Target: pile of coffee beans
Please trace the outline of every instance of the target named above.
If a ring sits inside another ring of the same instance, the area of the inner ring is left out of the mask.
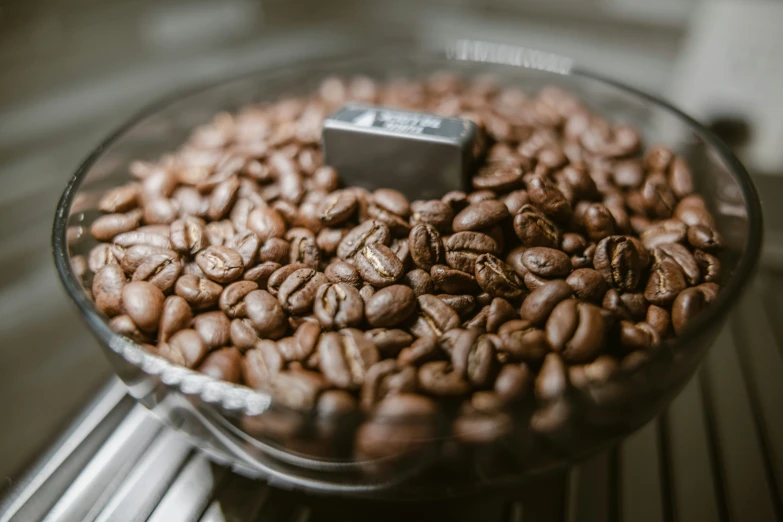
[[[533,420],[543,429],[569,388],[590,386],[645,363],[663,343],[681,333],[719,292],[721,237],[683,159],[663,145],[645,149],[636,129],[602,119],[565,91],[549,86],[534,96],[484,79],[467,82],[441,72],[424,80],[378,83],[366,77],[326,79],[310,97],[292,97],[222,115],[196,130],[181,148],[155,162],[134,162],[129,169],[134,181],[107,191],[98,204],[101,215],[89,227],[97,244],[88,255],[85,281],[98,309],[108,317],[111,328],[170,361],[223,380],[271,392],[279,405],[324,413],[359,412],[364,420],[356,433],[355,452],[367,457],[382,456],[435,436],[433,423],[409,423],[407,432],[380,420],[390,416],[431,418],[445,409],[457,412],[448,429],[461,440],[477,443],[495,438],[511,429],[513,408],[529,399],[541,410]],[[319,134],[324,117],[350,100],[468,118],[482,129],[483,159],[472,180],[472,191],[446,193],[439,199],[411,201],[396,190],[341,187],[339,173],[323,163]]]

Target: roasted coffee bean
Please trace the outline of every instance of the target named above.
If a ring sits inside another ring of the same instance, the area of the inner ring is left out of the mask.
[[[617,185],[622,188],[631,189],[638,188],[642,183],[644,179],[644,172],[641,163],[637,160],[623,160],[615,163],[611,173],[614,180]]]
[[[680,335],[692,322],[697,315],[707,306],[708,302],[703,292],[698,288],[688,288],[679,293],[672,306],[671,317],[672,324],[675,334]]]
[[[592,386],[605,384],[618,372],[619,366],[616,359],[608,355],[601,355],[592,362],[582,365],[573,365],[568,368],[568,378],[570,383],[575,387],[581,389],[587,389]]]
[[[137,183],[131,183],[114,188],[108,191],[103,195],[98,203],[98,209],[105,213],[119,213],[126,212],[133,209],[138,205],[140,193],[140,185]]]
[[[175,292],[178,296],[183,297],[194,310],[200,310],[209,308],[217,305],[220,296],[223,291],[223,287],[207,279],[203,279],[193,275],[183,275],[177,281],[175,287]]]
[[[198,371],[203,374],[216,379],[232,383],[239,383],[241,378],[241,367],[242,355],[240,351],[233,347],[227,347],[215,351],[209,354],[199,366]]]
[[[199,334],[208,348],[213,349],[218,347],[228,345],[230,336],[230,321],[222,311],[214,311],[200,314],[194,317],[193,322],[194,328]]]
[[[525,205],[529,203],[529,197],[526,190],[515,190],[506,195],[503,201],[512,216],[516,215]]]
[[[201,269],[208,278],[219,283],[228,283],[234,281],[240,277],[244,269],[243,259],[238,252],[230,248],[223,246],[211,246],[206,249],[198,253],[196,257],[196,262]]]
[[[470,385],[462,376],[453,369],[450,362],[444,361],[433,361],[423,364],[418,372],[418,380],[420,388],[426,392],[438,396],[460,396],[469,393]]]
[[[719,285],[713,282],[709,282],[707,283],[703,283],[695,287],[703,293],[708,304],[713,302],[717,297],[720,290]]]
[[[168,342],[159,344],[157,354],[173,363],[190,368],[196,367],[207,354],[209,350],[202,338],[195,330],[189,329],[183,329],[171,336]]]
[[[299,361],[304,361],[314,353],[321,333],[321,328],[318,323],[311,321],[305,321],[297,327],[294,336],[278,340],[278,350],[286,362]],[[287,339],[290,342],[283,342]]]
[[[515,299],[521,297],[524,292],[524,284],[522,280],[510,266],[491,254],[483,254],[477,259],[475,270],[476,280],[483,290],[494,297],[499,297],[507,299]]]
[[[691,171],[683,159],[679,157],[675,157],[669,168],[669,173],[668,182],[677,198],[683,198],[691,194],[694,189],[694,183]]]
[[[546,284],[550,280],[536,275],[528,271],[523,278],[525,286],[529,291],[533,291],[537,289]]]
[[[388,212],[395,214],[401,217],[407,217],[410,212],[410,205],[408,200],[401,192],[391,189],[378,189],[373,192],[373,200],[375,204]]]
[[[327,256],[334,256],[339,245],[344,238],[351,230],[347,228],[322,228],[316,237],[316,244],[323,254]]]
[[[589,238],[593,241],[599,241],[604,238],[612,235],[616,233],[616,224],[613,216],[607,207],[600,203],[594,203],[588,206],[582,219],[582,223],[586,231]]]
[[[400,365],[409,365],[418,366],[426,362],[441,358],[443,354],[441,353],[437,339],[433,336],[424,336],[417,339],[409,346],[402,349],[396,358]]]
[[[597,246],[593,260],[595,269],[601,274],[610,286],[624,290],[634,290],[639,284],[643,273],[649,262],[649,255],[643,245],[637,239],[626,236],[611,236],[602,240]]]
[[[546,338],[544,330],[535,327],[535,324],[530,321],[517,319],[508,321],[499,327],[498,334],[503,343],[498,348],[499,351],[508,354],[515,359],[524,361],[535,362],[542,360],[550,350]]]
[[[161,342],[166,342],[171,335],[190,326],[192,319],[192,310],[189,304],[181,297],[173,294],[165,299],[161,315],[158,331],[158,337]]]
[[[400,238],[396,238],[392,240],[390,247],[392,251],[403,264],[404,268],[411,264],[411,260],[410,251],[407,239]]]
[[[535,324],[543,324],[558,304],[565,299],[571,296],[573,291],[566,281],[559,280],[549,281],[529,294],[523,302],[519,310],[519,315],[523,318]]]
[[[243,318],[245,319],[235,319],[231,321],[229,331],[231,344],[244,352],[251,348],[260,340],[252,323],[249,319]]]
[[[415,225],[409,234],[408,243],[411,257],[416,266],[425,270],[430,270],[432,266],[443,262],[445,258],[445,248],[439,233],[436,228],[430,225]]]
[[[572,216],[572,210],[571,206],[560,190],[549,180],[542,176],[532,176],[526,180],[527,191],[531,202],[537,208],[546,216],[551,219],[558,222],[565,222]]]
[[[482,334],[480,330],[471,329],[467,334],[460,336],[454,347],[451,357],[454,372],[466,379],[475,386],[481,388],[490,385],[497,371],[497,364],[496,353],[498,348],[492,336]]]
[[[411,206],[412,213],[410,219],[411,225],[430,225],[440,232],[446,232],[450,230],[454,216],[454,212],[450,206],[439,200],[430,200],[426,201],[414,202]]]
[[[148,201],[143,208],[145,222],[150,225],[163,224],[170,224],[178,217],[178,204],[174,200],[162,198]]]
[[[290,274],[281,285],[278,292],[278,298],[281,305],[286,312],[299,315],[307,313],[312,309],[313,303],[320,286],[328,282],[323,273],[319,272],[310,268],[301,268]]]
[[[522,171],[519,166],[504,162],[492,162],[481,168],[475,176],[471,180],[473,188],[478,190],[485,189],[496,191],[508,191],[521,185],[522,179]]]
[[[570,232],[563,234],[561,241],[560,249],[569,255],[574,255],[582,253],[588,247],[588,243],[584,236],[580,234]]]
[[[177,254],[172,250],[146,245],[135,245],[121,252],[122,258],[119,262],[126,274],[131,275],[135,273],[139,267],[148,258],[152,256],[164,256],[168,258],[177,259]]]
[[[507,437],[513,431],[514,425],[510,414],[495,410],[490,411],[472,410],[461,413],[452,424],[452,432],[454,437],[461,442],[468,445],[475,445],[479,446],[497,443]],[[476,392],[487,394],[491,392]]]
[[[259,247],[257,252],[259,261],[263,263],[268,262],[273,262],[279,264],[286,264],[289,262],[290,250],[291,246],[288,241],[280,238],[270,238]],[[243,260],[247,259],[243,254]],[[248,267],[247,262],[244,266]],[[248,232],[249,234],[253,234],[252,232]],[[241,249],[239,254],[242,254]]]
[[[206,225],[204,230],[209,246],[224,246],[236,233],[232,223],[224,220],[225,221],[211,222]]]
[[[446,204],[456,212],[458,212],[465,208],[468,204],[467,200],[467,196],[464,192],[460,191],[451,191],[442,196],[441,201]]]
[[[368,301],[374,294],[376,290],[372,285],[368,284],[364,284],[359,291],[362,298],[364,302],[366,307]]]
[[[165,298],[163,292],[156,286],[151,283],[144,281],[132,281],[122,287],[121,294],[121,305],[123,312],[129,316],[142,332],[148,333],[152,333],[157,330],[162,312]]]
[[[477,190],[468,194],[467,198],[469,205],[474,205],[484,201],[489,201],[494,199],[496,195],[493,191],[485,189],[486,190]]]
[[[667,243],[658,247],[653,253],[654,259],[660,259],[667,257],[677,263],[685,276],[689,285],[694,285],[698,284],[701,277],[700,269],[694,257],[687,248],[680,244],[674,243]]]
[[[382,244],[368,244],[356,254],[354,261],[363,280],[378,287],[388,286],[399,280],[403,274],[403,265],[390,248]]]
[[[485,331],[489,312],[489,305],[485,305],[471,318],[462,324],[462,328],[468,329],[473,328],[479,328]]]
[[[390,327],[398,325],[410,316],[416,308],[417,301],[415,293],[409,287],[402,285],[392,285],[377,291],[367,302],[365,312],[368,322],[375,327]]]
[[[373,343],[366,338],[361,331],[353,329],[345,329],[338,332],[329,332],[322,335],[318,344],[319,360],[320,369],[331,384],[340,388],[349,389],[361,387],[365,380],[369,368],[379,360],[378,350]]]
[[[555,353],[549,353],[545,358],[534,384],[536,398],[545,402],[555,401],[562,398],[566,394],[568,387],[568,383],[565,366],[563,360],[559,354]]]
[[[133,321],[130,316],[123,314],[114,317],[109,321],[109,325],[112,330],[136,342],[141,343],[147,342],[149,340],[147,334],[143,333]]]
[[[646,323],[635,323],[628,321],[621,321],[620,326],[620,343],[627,351],[642,350],[648,350],[659,347],[661,341],[660,336],[656,329]]]
[[[647,310],[645,321],[648,324],[656,331],[661,338],[665,338],[669,332],[671,321],[670,313],[664,308],[654,305],[650,305]]]
[[[367,208],[367,216],[371,219],[386,224],[389,228],[391,234],[395,237],[401,238],[407,236],[412,228],[406,219],[375,204],[369,204]]]
[[[430,294],[434,292],[430,275],[422,269],[414,269],[403,276],[401,282],[408,286],[413,290],[417,297],[424,294]]]
[[[323,328],[328,329],[339,329],[358,326],[363,321],[365,308],[364,302],[358,290],[354,287],[344,283],[324,283],[318,288],[313,306],[314,313]]]
[[[479,256],[488,253],[495,254],[499,253],[497,242],[489,236],[485,234],[477,232],[459,232],[448,237],[446,241],[446,260],[448,265],[453,268],[471,274],[475,273],[475,264]]]
[[[299,269],[310,268],[302,264],[289,264],[281,267],[271,274],[268,279],[267,286],[268,291],[273,295],[278,295],[279,288],[291,274]]]
[[[248,228],[256,234],[260,242],[262,243],[273,237],[283,237],[286,231],[286,223],[280,214],[274,208],[266,207],[260,207],[255,209],[249,214],[247,224]]]
[[[685,239],[688,232],[688,227],[683,223],[676,219],[670,219],[661,222],[643,231],[640,235],[643,244],[648,250],[652,250],[657,247],[669,243],[677,243],[681,242]]]
[[[718,258],[704,251],[696,250],[693,255],[696,262],[699,267],[704,281],[710,283],[716,283],[720,281],[721,267],[720,262]]]
[[[544,247],[557,248],[560,242],[560,231],[552,222],[534,207],[531,205],[525,205],[519,211],[514,218],[513,224],[515,233],[521,241],[523,246],[528,247],[540,246]]]
[[[171,247],[180,254],[187,255],[195,255],[208,246],[204,228],[205,224],[200,218],[189,216],[172,221],[170,228],[170,237]]]
[[[565,280],[572,289],[575,296],[582,300],[595,303],[600,303],[603,299],[605,294],[608,289],[608,284],[600,273],[594,269],[586,268],[581,268],[573,271]]]
[[[564,360],[574,363],[587,362],[595,358],[603,346],[605,337],[605,322],[600,307],[573,299],[568,299],[558,304],[549,316],[546,325],[546,337],[552,349],[560,353]]]
[[[521,277],[523,277],[527,274],[528,270],[525,266],[523,262],[523,256],[528,247],[520,246],[515,248],[508,253],[505,260],[508,265]]]
[[[340,190],[332,193],[323,201],[319,208],[319,219],[327,226],[334,226],[342,223],[351,218],[357,208],[357,199],[354,191],[344,190]]]
[[[641,188],[641,196],[643,204],[649,213],[654,217],[666,219],[673,215],[677,202],[677,198],[664,175],[660,173],[651,173],[645,180]]]
[[[526,397],[531,392],[534,376],[526,364],[518,364],[510,363],[503,365],[499,371],[494,384],[494,390],[496,394],[503,403],[511,403],[516,402]]]
[[[244,382],[253,389],[269,389],[270,384],[279,377],[283,367],[283,359],[274,341],[262,340],[256,344],[254,348],[246,352],[241,367]]]
[[[171,249],[171,244],[169,238],[155,233],[133,230],[133,231],[121,233],[115,236],[112,240],[114,244],[127,249],[135,245],[145,245],[157,247],[165,249]]]
[[[120,260],[115,254],[115,249],[117,249],[121,256],[124,256],[124,249],[118,246],[104,243],[102,243],[91,249],[88,258],[88,267],[91,272],[96,273],[103,267],[110,264],[119,264]]]
[[[257,236],[251,231],[245,231],[237,234],[228,240],[224,246],[231,249],[238,253],[242,261],[243,269],[249,268],[255,264],[259,253],[259,242]],[[272,240],[268,240],[266,244]]]
[[[476,231],[486,229],[499,223],[510,216],[507,208],[503,203],[493,199],[488,199],[470,205],[458,213],[454,218],[452,225],[454,232],[471,231]]]
[[[333,283],[345,283],[358,289],[362,284],[362,280],[356,268],[347,262],[337,260],[331,262],[326,268],[324,273],[328,280]]]
[[[367,246],[373,244],[388,245],[390,241],[390,232],[387,225],[379,221],[369,220],[351,230],[342,240],[337,249],[337,254],[339,258],[346,260],[353,259],[356,254]]]
[[[432,336],[439,337],[445,332],[452,328],[456,328],[460,323],[459,316],[454,310],[439,299],[432,295],[425,294],[418,297],[419,311],[416,320],[410,328],[411,333],[418,337]]]
[[[471,275],[459,270],[453,269],[443,265],[436,265],[432,267],[430,274],[433,286],[436,291],[448,294],[475,294],[480,290],[475,278]]]
[[[244,272],[243,276],[243,280],[252,281],[256,283],[261,288],[266,288],[270,277],[275,272],[282,266],[279,263],[267,261],[255,266]]]
[[[552,248],[542,247],[533,247],[525,250],[522,256],[522,262],[527,270],[541,277],[548,278],[560,278],[568,275],[571,269],[571,263],[569,258],[564,252]]]
[[[437,297],[456,311],[461,318],[466,318],[475,308],[475,298],[471,295],[438,294]]]
[[[134,272],[131,279],[134,281],[147,281],[159,287],[162,291],[166,292],[173,287],[182,270],[180,259],[170,251],[167,253],[154,254],[145,258]]]
[[[245,313],[252,323],[259,336],[271,339],[278,339],[285,334],[287,327],[287,318],[285,313],[277,298],[263,290],[256,290],[245,295]]]
[[[514,307],[509,302],[502,298],[493,298],[491,302],[488,306],[486,325],[486,330],[490,333],[496,333],[501,325],[510,320],[518,318],[518,314]]]
[[[387,396],[404,393],[411,393],[416,391],[417,383],[417,374],[416,369],[410,366],[401,366],[394,359],[388,359],[376,363],[368,369],[361,391],[361,405],[365,410],[369,410]]]
[[[109,264],[104,266],[95,274],[92,285],[92,293],[97,309],[109,317],[113,317],[122,313],[122,290],[127,281],[124,273],[120,266],[116,264]]]
[[[695,249],[704,251],[713,254],[720,252],[723,246],[723,241],[720,235],[712,228],[699,224],[688,228],[687,235],[688,243]]]
[[[321,260],[321,256],[315,238],[311,236],[301,235],[292,239],[290,246],[289,262],[293,264],[302,264],[314,269],[318,268]]]
[[[651,303],[661,306],[667,306],[671,304],[680,292],[687,287],[687,282],[680,266],[673,260],[667,257],[654,264],[651,270],[650,277],[644,292],[644,297]]]
[[[393,358],[397,356],[402,349],[412,344],[414,340],[413,336],[404,330],[396,329],[378,328],[366,331],[365,336],[376,345],[382,358]]]
[[[237,318],[244,317],[246,312],[246,304],[244,298],[251,292],[258,289],[258,285],[250,281],[238,281],[227,286],[222,292],[218,301],[219,308],[230,318]]]
[[[110,241],[117,235],[135,230],[140,226],[141,213],[137,211],[132,211],[125,214],[122,213],[102,215],[95,220],[90,227],[90,231],[93,237],[99,241]]]

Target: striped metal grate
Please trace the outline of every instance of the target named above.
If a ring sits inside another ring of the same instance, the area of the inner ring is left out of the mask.
[[[697,375],[665,413],[614,448],[565,473],[536,479],[511,499],[490,498],[430,506],[404,506],[313,497],[250,480],[209,462],[179,435],[161,426],[149,413],[126,395],[121,382],[114,379],[74,423],[63,437],[17,485],[0,506],[0,522],[45,520],[53,522],[78,521],[230,522],[259,521],[314,522],[375,520],[536,521],[611,521],[650,522],[688,521],[753,522],[783,521],[783,309],[783,271],[768,268],[761,271]]]

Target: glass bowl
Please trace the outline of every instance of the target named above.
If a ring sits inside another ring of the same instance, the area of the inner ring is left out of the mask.
[[[521,67],[455,60],[434,54],[418,53],[411,57],[392,54],[335,57],[254,72],[245,76],[177,96],[144,112],[101,143],[70,179],[57,208],[53,231],[53,254],[61,280],[132,396],[160,417],[167,425],[184,433],[216,461],[231,465],[236,471],[286,486],[330,494],[397,499],[429,499],[503,486],[578,461],[628,435],[662,411],[689,380],[715,338],[758,263],[762,238],[762,221],[759,200],[746,170],[725,146],[700,124],[660,100],[587,72],[574,70],[561,74]],[[433,417],[384,417],[367,420],[360,414],[333,414],[313,408],[298,408],[274,394],[224,382],[170,363],[113,331],[91,300],[82,278],[85,256],[96,243],[84,232],[98,215],[97,202],[105,191],[129,180],[128,165],[133,160],[154,160],[183,143],[191,130],[223,111],[234,111],[246,104],[311,92],[325,76],[361,74],[381,80],[399,77],[416,78],[445,69],[469,78],[487,74],[531,92],[550,84],[571,91],[595,112],[616,122],[627,122],[640,130],[646,143],[664,144],[684,156],[693,170],[697,191],[705,198],[727,245],[722,255],[723,287],[716,300],[679,337],[634,364],[601,377],[591,374],[571,383],[560,399],[543,402],[532,399],[500,414],[462,413],[446,408]],[[356,433],[367,430],[386,451],[356,451]],[[449,426],[465,421],[474,435],[460,439],[450,435]]]

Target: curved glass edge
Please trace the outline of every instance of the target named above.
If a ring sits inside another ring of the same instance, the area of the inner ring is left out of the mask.
[[[241,385],[231,384],[173,364],[162,358],[149,352],[138,344],[112,331],[102,315],[83,290],[81,282],[70,266],[66,234],[69,214],[74,197],[84,178],[102,154],[129,131],[157,112],[174,103],[228,84],[241,81],[262,72],[256,69],[223,80],[210,82],[162,97],[141,110],[107,137],[81,164],[68,182],[57,206],[52,231],[52,246],[55,265],[62,284],[85,318],[89,328],[114,352],[146,374],[160,375],[165,385],[176,387],[186,395],[198,395],[206,403],[219,403],[224,407],[248,415],[257,415],[267,410],[273,403],[272,395]],[[706,311],[695,318],[694,323],[665,350],[659,350],[644,364],[636,368],[622,369],[603,385],[609,385],[640,374],[667,354],[695,341],[714,323],[722,323],[733,303],[738,299],[754,273],[759,260],[763,239],[763,221],[760,201],[755,187],[746,169],[726,145],[703,125],[669,103],[635,88],[575,66],[566,76],[580,77],[597,82],[637,97],[676,116],[710,146],[731,173],[741,190],[748,218],[747,242],[733,274],[714,302]],[[370,58],[365,54],[346,55],[339,53],[301,61],[299,65],[306,68],[322,69],[325,61],[343,63]],[[407,59],[417,61],[430,59],[448,62],[447,56],[429,52]],[[268,76],[291,69],[289,64],[264,70]],[[538,74],[557,76],[557,73],[534,70]],[[514,67],[509,65],[492,64],[496,67]],[[397,61],[406,61],[395,52]]]

